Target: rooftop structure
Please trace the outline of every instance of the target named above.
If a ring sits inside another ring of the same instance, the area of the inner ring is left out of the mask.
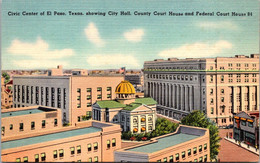
[[[135,161],[144,162],[186,162],[192,161],[193,162],[202,161],[206,162],[209,161],[210,152],[209,145],[209,133],[208,129],[199,128],[195,127],[180,125],[177,129],[175,133],[168,134],[152,139],[148,142],[144,144],[140,144],[133,146],[128,147],[115,151],[115,162],[124,162],[126,161],[137,162]]]
[[[61,110],[57,108],[46,107],[42,106],[31,106],[29,107],[15,108],[5,109],[1,110],[1,114],[2,118],[1,120],[2,134],[2,138],[15,137],[22,135],[30,134],[35,133],[41,131],[54,130],[62,127],[61,116]]]
[[[93,119],[98,120],[104,122],[110,122],[120,124],[123,131],[142,132],[149,132],[155,129],[155,121],[156,119],[155,110],[157,102],[150,98],[135,98],[135,91],[133,86],[130,82],[126,81],[122,81],[116,88],[116,99],[112,100],[97,101],[93,106]]]
[[[114,162],[114,157],[113,152],[116,150],[121,148],[121,130],[119,125],[112,124],[108,123],[104,123],[93,121],[88,121],[86,122],[81,122],[77,123],[77,126],[73,126],[63,127],[58,129],[46,131],[39,131],[36,133],[30,133],[26,135],[22,135],[15,137],[2,139],[2,161],[7,162],[73,162],[77,161],[88,162]]]

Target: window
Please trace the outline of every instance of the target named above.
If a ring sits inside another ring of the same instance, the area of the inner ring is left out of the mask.
[[[91,118],[92,111],[91,113],[91,111],[87,111],[86,114],[87,120]]]
[[[224,94],[224,89],[221,89],[221,94]]]
[[[225,76],[221,75],[221,82],[224,82],[224,77]]]
[[[246,126],[246,121],[242,120],[241,123],[241,125]]]
[[[92,162],[92,158],[90,156],[89,161],[90,162]]]
[[[35,162],[39,162],[39,154],[35,154],[34,158],[35,156]]]
[[[21,162],[21,159],[20,158],[16,158],[16,162]]]
[[[46,126],[46,121],[44,120],[42,120],[42,128],[45,128]]]
[[[111,91],[111,87],[107,87],[107,91]]]
[[[61,149],[59,151],[59,157],[63,157],[64,155],[64,151],[65,150]]]
[[[79,146],[81,145],[77,146],[77,154],[80,154],[81,152],[81,146]]]
[[[169,162],[173,162],[173,156],[172,154],[169,158]]]
[[[207,162],[207,155],[205,155],[204,158],[204,162]]]
[[[193,150],[193,154],[196,154],[197,152],[197,147],[194,147]]]
[[[54,126],[57,126],[58,124],[58,123],[57,119],[54,119]]]
[[[167,163],[167,157],[166,157],[163,159],[165,163],[166,161]]]
[[[215,108],[211,107],[211,114],[214,114],[214,109]]]
[[[192,155],[191,154],[191,149],[188,149],[188,156]]]
[[[21,131],[25,130],[24,129],[23,123],[20,123],[19,130]]]
[[[91,107],[93,105],[91,103],[87,103],[87,107]]]
[[[46,154],[45,153],[41,153],[41,161],[45,161],[46,159]]]
[[[10,130],[13,130],[13,124],[10,124]]]
[[[81,162],[81,160],[77,160],[77,162]]]
[[[94,162],[98,162],[98,157],[96,157],[98,156],[94,157]]]
[[[110,140],[107,140],[107,148],[110,148]]]
[[[26,156],[27,157],[23,157],[23,159],[24,161],[22,162],[28,162],[28,157]]]
[[[182,154],[182,158],[185,158],[185,151],[183,151]]]
[[[213,102],[213,98],[212,97],[210,103],[213,104],[214,100]]]
[[[91,144],[88,144],[88,151],[91,151]]]
[[[87,95],[87,100],[90,100],[91,99],[91,95]]]
[[[221,97],[221,102],[224,102],[224,97]]]
[[[91,88],[87,88],[87,92],[91,92]]]
[[[81,91],[81,89],[79,88],[77,88],[77,92],[80,93]]]
[[[71,151],[71,155],[74,155],[75,153],[75,147],[71,147],[70,149]]]
[[[175,154],[176,161],[180,160],[179,159],[179,153]]]
[[[197,159],[195,159],[194,162],[197,162]]]
[[[103,97],[101,95],[97,95],[97,99],[101,99]]]
[[[160,160],[157,160],[157,162],[161,162],[161,158]]]
[[[34,130],[35,128],[35,122],[33,122],[35,121],[31,122],[31,130]]]
[[[208,149],[207,148],[207,144],[204,144],[204,150]]]
[[[112,147],[116,146],[116,139],[114,137],[112,140]]]
[[[210,89],[210,93],[212,96],[213,92],[213,89]]]
[[[97,91],[102,91],[102,89],[103,88],[99,87],[98,86]]]
[[[202,145],[200,145],[199,148],[199,152],[202,152]]]
[[[94,150],[98,150],[98,143],[96,142],[92,145],[94,146]]]
[[[54,150],[53,153],[53,158],[57,158],[57,150]]]
[[[78,121],[79,123],[81,119],[79,115],[78,117]]]
[[[210,82],[213,82],[213,75],[210,75]]]
[[[253,122],[248,122],[248,126],[251,127],[253,127]]]

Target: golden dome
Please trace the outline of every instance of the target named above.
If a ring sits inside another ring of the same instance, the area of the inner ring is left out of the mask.
[[[125,80],[123,81],[116,87],[116,92],[114,93],[119,94],[133,94],[137,93],[135,91],[135,89],[132,84],[128,81]]]

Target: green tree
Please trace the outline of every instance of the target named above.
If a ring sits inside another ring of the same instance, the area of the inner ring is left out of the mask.
[[[3,72],[2,75],[5,79],[4,83],[6,83],[10,81],[10,76],[7,74],[9,73]]]
[[[190,126],[194,126],[198,127],[207,128],[209,129],[210,137],[210,159],[212,160],[217,159],[217,154],[218,156],[220,146],[219,142],[220,140],[218,128],[216,125],[207,118],[206,117],[204,113],[198,110],[195,110],[187,116],[183,118],[182,117],[181,124],[182,124]]]

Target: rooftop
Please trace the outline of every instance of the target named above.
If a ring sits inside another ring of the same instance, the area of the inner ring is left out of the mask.
[[[129,111],[133,110],[138,107],[142,105],[142,104],[147,105],[154,105],[158,103],[152,98],[137,98],[136,97],[135,102],[134,102],[128,105],[122,104],[121,103],[114,100],[107,100],[101,101],[97,101],[97,105],[98,104],[100,108],[123,108],[125,110],[129,110]]]
[[[46,142],[55,140],[60,139],[62,139],[77,136],[92,133],[101,131],[101,129],[94,127],[88,127],[86,128],[76,129],[74,130],[66,131],[50,134],[38,136],[27,138],[15,140],[3,142],[1,146],[3,150],[4,149],[15,148],[29,145]]]
[[[128,151],[140,152],[147,153],[151,153],[159,151],[169,147],[177,145],[182,143],[199,137],[198,135],[194,135],[182,133],[178,133],[180,134],[175,134],[158,139],[157,138],[158,142],[156,142],[141,146],[125,150]]]
[[[19,116],[23,115],[32,114],[38,113],[45,112],[44,110],[36,109],[31,109],[27,110],[23,110],[10,112],[6,112],[1,114],[2,118],[8,117]]]
[[[125,105],[113,100],[105,100],[103,101],[97,101],[97,105],[98,104],[100,108],[121,108],[127,106]]]
[[[136,98],[135,101],[137,103],[141,103],[147,105],[154,105],[158,103],[152,98],[148,97],[149,98]]]

